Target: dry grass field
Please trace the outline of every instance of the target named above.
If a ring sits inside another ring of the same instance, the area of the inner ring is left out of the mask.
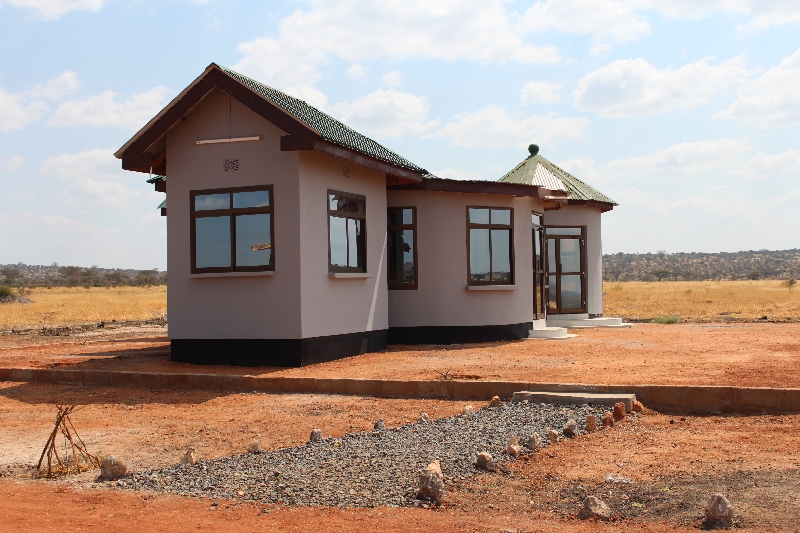
[[[33,289],[27,297],[34,303],[0,303],[0,329],[19,329],[99,322],[145,320],[166,316],[166,286],[155,286],[154,287],[74,288]]]
[[[686,322],[751,321],[764,319],[784,321],[800,319],[800,284],[789,287],[786,282],[774,280],[755,281],[672,281],[650,282],[604,282],[604,306],[606,315],[638,320],[663,320],[671,318],[677,321]]]

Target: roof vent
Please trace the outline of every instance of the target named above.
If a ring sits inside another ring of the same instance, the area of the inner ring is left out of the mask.
[[[539,146],[535,144],[530,144],[528,148],[529,152],[531,156],[536,156],[539,151]]]

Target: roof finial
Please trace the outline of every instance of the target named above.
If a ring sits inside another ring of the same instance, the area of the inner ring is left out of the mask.
[[[535,144],[530,144],[528,148],[529,153],[533,156],[537,155],[539,151],[539,146]]]

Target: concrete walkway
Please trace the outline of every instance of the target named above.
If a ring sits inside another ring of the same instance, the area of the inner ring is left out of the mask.
[[[756,388],[721,386],[639,385],[594,385],[500,381],[471,381],[441,380],[437,381],[294,377],[268,377],[240,375],[93,370],[10,368],[0,368],[0,381],[60,384],[80,384],[96,386],[126,386],[161,389],[168,388],[212,389],[236,392],[247,391],[282,393],[320,393],[395,398],[420,398],[462,400],[487,400],[496,395],[502,398],[511,398],[513,393],[521,391],[557,392],[632,393],[648,408],[669,412],[773,414],[800,413],[800,388]]]

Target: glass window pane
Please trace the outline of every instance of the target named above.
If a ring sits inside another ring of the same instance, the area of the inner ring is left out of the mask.
[[[237,192],[233,193],[233,208],[239,208],[266,207],[270,206],[270,192],[267,190],[261,191]]]
[[[547,266],[547,272],[556,272],[557,268],[556,261],[556,239],[547,239],[547,253],[548,257]]]
[[[563,275],[561,278],[561,284],[560,288],[561,292],[562,309],[578,309],[582,307],[581,278],[579,275]]]
[[[364,214],[364,199],[347,198],[347,211],[351,213]]]
[[[347,212],[347,197],[342,195],[333,194],[329,194],[329,206],[330,210],[336,211]]]
[[[401,224],[401,217],[400,215],[401,209],[389,208],[387,211],[387,225],[390,226],[397,225]]]
[[[271,233],[271,214],[254,214],[252,215],[238,215],[235,219],[236,247],[236,266],[269,266],[272,252]]]
[[[511,225],[511,211],[508,209],[491,209],[491,223],[494,224]]]
[[[581,260],[579,240],[577,239],[560,239],[560,256],[562,272],[581,272]]]
[[[557,293],[556,276],[551,274],[548,278],[548,305],[549,309],[553,310],[557,310]]]
[[[581,235],[581,228],[554,228],[550,227],[545,229],[548,235]]]
[[[388,232],[388,247],[389,253],[388,280],[390,285],[413,285],[415,277],[414,266],[414,230],[393,230]]]
[[[348,266],[353,267],[359,266],[358,255],[359,250],[358,227],[358,221],[354,219],[347,219],[347,234],[349,247]]]
[[[413,209],[391,208],[388,211],[388,225],[413,225]]]
[[[511,230],[502,230],[491,230],[491,234],[492,244],[491,248],[492,262],[492,281],[498,283],[511,284],[511,245],[510,238]]]
[[[469,208],[469,222],[475,224],[489,224],[489,209],[473,208]]]
[[[231,267],[231,250],[230,215],[221,217],[204,217],[195,219],[196,251],[195,268]]]
[[[403,283],[413,285],[415,276],[414,267],[414,230],[403,230],[402,232],[403,266]]]
[[[411,209],[403,209],[402,212],[402,223],[405,225],[411,225],[414,223],[413,218],[413,210]]]
[[[347,219],[339,217],[330,216],[330,234],[329,241],[330,249],[331,265],[343,267],[347,266],[347,236],[346,225]]]
[[[395,285],[401,283],[400,278],[400,274],[402,271],[402,262],[403,258],[402,247],[402,232],[397,230],[392,230],[387,232],[388,262],[388,268],[387,277],[389,285]]]
[[[470,277],[472,282],[489,282],[490,259],[489,254],[489,229],[470,229]],[[487,214],[488,219],[488,209]]]
[[[195,196],[195,211],[226,209],[230,209],[230,193],[223,193],[221,194],[199,195]]]
[[[536,214],[532,214],[532,225],[540,225],[542,224],[541,217],[542,219],[541,215]]]

